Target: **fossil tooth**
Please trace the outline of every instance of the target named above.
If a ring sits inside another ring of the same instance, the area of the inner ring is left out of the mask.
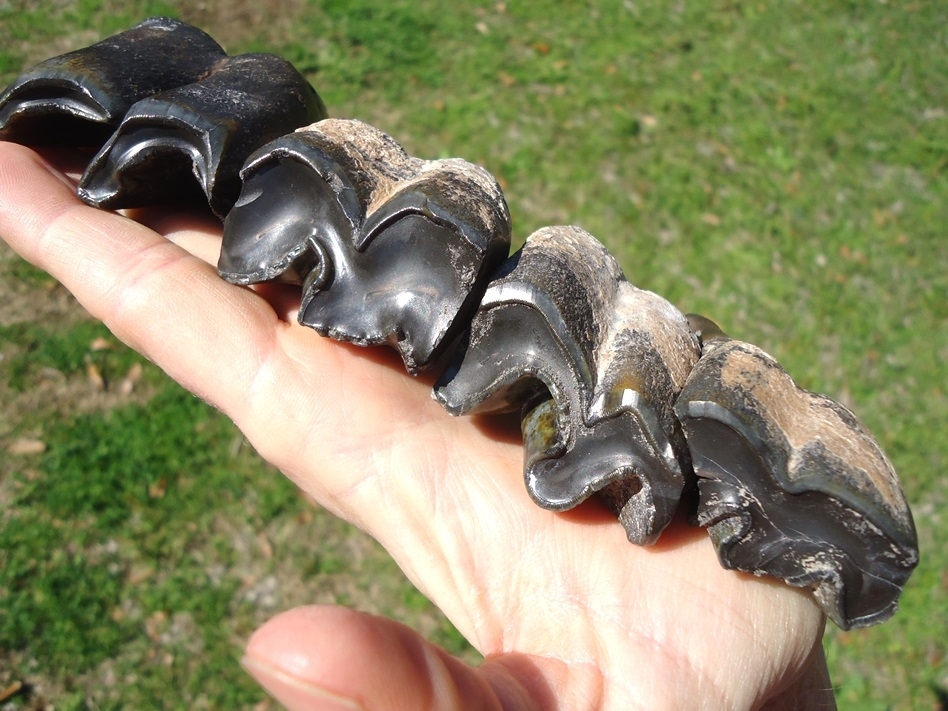
[[[130,29],[88,47],[49,59],[28,70],[0,95],[0,140],[36,145],[101,146],[121,121],[132,104],[148,96],[198,80],[225,52],[210,36],[195,27],[167,18],[150,18]]]
[[[264,144],[296,128],[325,116],[325,109],[314,89],[289,63],[273,54],[249,54],[220,58],[201,80],[142,99],[131,107],[114,135],[91,161],[79,184],[79,194],[86,202],[102,208],[124,208],[180,200],[203,193],[215,214],[223,218],[233,205],[240,192],[239,170],[250,154]]]
[[[683,315],[662,298],[627,283],[614,259],[594,237],[576,227],[546,227],[530,236],[522,250],[508,260],[488,286],[467,338],[434,388],[434,395],[451,414],[488,413],[523,410],[526,486],[537,504],[556,511],[572,508],[597,490],[618,514],[631,541],[642,544],[652,543],[672,518],[683,489],[689,464],[682,436],[671,406],[698,356],[698,344]]]
[[[843,629],[872,625],[893,615],[901,589],[918,560],[917,541],[913,521],[895,472],[874,438],[848,409],[830,399],[799,388],[773,358],[755,346],[728,338],[712,323],[697,316],[693,322],[703,339],[704,352],[674,407],[685,431],[699,482],[699,523],[709,529],[723,567],[777,577],[792,585],[810,587],[826,614]]]
[[[506,205],[497,182],[483,169],[461,160],[424,161],[407,155],[389,136],[359,121],[329,119],[278,139],[251,156],[243,171],[244,191],[225,223],[225,236],[218,268],[224,278],[240,284],[276,280],[303,284],[299,321],[326,336],[363,345],[388,344],[398,349],[409,372],[415,373],[433,363],[466,325],[490,274],[509,252],[510,224]]]

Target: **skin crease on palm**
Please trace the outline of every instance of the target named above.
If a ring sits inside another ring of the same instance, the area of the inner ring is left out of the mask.
[[[354,523],[381,542],[419,589],[432,599],[486,658],[476,669],[455,660],[398,623],[337,607],[307,607],[283,613],[260,629],[249,642],[243,665],[288,709],[661,709],[834,708],[834,702],[821,646],[824,617],[808,593],[775,581],[722,570],[706,532],[677,520],[651,549],[632,546],[614,517],[593,501],[565,514],[538,509],[523,488],[520,434],[503,421],[450,417],[430,397],[430,379],[407,377],[393,352],[338,344],[296,324],[293,292],[273,287],[252,289],[225,284],[214,271],[221,227],[205,216],[155,209],[124,216],[87,207],[77,200],[66,154],[40,156],[21,146],[0,143],[0,235],[20,254],[61,281],[93,315],[189,389],[230,416],[259,452],[331,512]]]

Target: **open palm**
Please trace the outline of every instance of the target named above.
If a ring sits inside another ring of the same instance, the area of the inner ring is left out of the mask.
[[[295,323],[293,294],[281,288],[248,289],[224,283],[214,272],[220,229],[171,212],[151,211],[136,215],[143,223],[87,207],[76,199],[72,182],[28,149],[0,142],[0,233],[19,253],[60,280],[121,339],[150,358],[182,384],[229,415],[264,456],[330,511],[352,522],[380,541],[412,580],[487,658],[478,668],[466,667],[396,623],[338,608],[305,608],[284,613],[256,633],[247,649],[246,667],[289,708],[448,708],[563,709],[825,707],[833,705],[820,644],[824,617],[808,594],[776,582],[721,570],[707,534],[676,520],[654,548],[633,547],[611,515],[592,501],[565,515],[535,507],[523,487],[521,442],[502,422],[450,417],[430,397],[430,382],[406,376],[395,356],[384,350],[365,350],[327,340]]]

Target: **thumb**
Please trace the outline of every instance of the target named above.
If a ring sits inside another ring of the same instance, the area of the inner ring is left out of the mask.
[[[540,708],[547,696],[540,671],[525,663],[488,662],[475,669],[423,639],[418,633],[399,623],[341,607],[311,606],[293,609],[270,620],[250,638],[242,664],[249,673],[289,711],[383,710],[524,709]]]

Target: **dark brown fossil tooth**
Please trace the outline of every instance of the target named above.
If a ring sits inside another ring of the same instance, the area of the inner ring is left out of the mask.
[[[497,182],[483,169],[461,160],[424,161],[407,155],[388,135],[360,121],[326,120],[278,139],[256,153],[243,169],[244,190],[225,224],[224,242],[218,268],[224,278],[237,283],[279,280],[303,284],[299,321],[326,336],[363,345],[388,344],[398,349],[409,372],[414,373],[429,366],[467,325],[490,274],[509,252],[510,224],[506,205]]]
[[[201,80],[142,99],[131,107],[114,135],[91,161],[79,184],[79,194],[86,202],[102,208],[125,208],[180,200],[203,194],[214,213],[223,218],[236,201],[240,191],[239,170],[249,155],[264,144],[296,128],[325,117],[325,108],[311,85],[286,60],[270,54],[248,54],[219,59]]]
[[[918,560],[917,539],[913,521],[894,470],[873,437],[848,409],[828,398],[800,389],[772,357],[753,345],[728,338],[709,320],[694,316],[693,323],[702,336],[704,352],[674,407],[684,428],[699,481],[699,523],[708,528],[723,566],[759,575],[771,575],[796,586],[810,587],[826,614],[843,629],[872,625],[893,615],[901,589]]]
[[[0,95],[0,140],[36,145],[101,146],[119,124],[132,104],[151,95],[196,81],[217,61],[225,55],[224,50],[203,31],[179,21],[166,18],[151,18],[127,30],[88,47],[49,59],[28,70]]]
[[[557,511],[571,508],[598,490],[618,514],[631,541],[642,544],[653,543],[674,515],[685,481],[689,461],[671,405],[698,357],[698,344],[683,315],[660,296],[636,288],[626,281],[614,259],[594,237],[576,227],[551,227],[532,234],[521,251],[511,257],[488,286],[466,340],[435,387],[435,396],[451,414],[506,412],[523,409],[526,486],[537,504]]]

